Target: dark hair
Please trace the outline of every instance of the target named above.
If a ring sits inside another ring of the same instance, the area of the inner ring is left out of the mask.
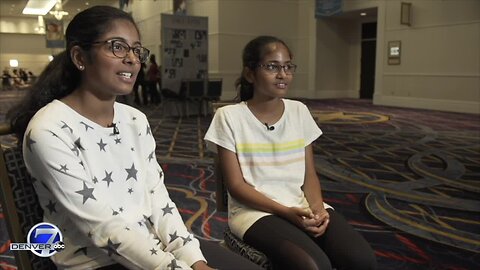
[[[279,43],[283,45],[287,48],[290,57],[292,57],[292,54],[285,42],[276,37],[270,36],[259,36],[249,42],[248,42],[244,49],[242,54],[242,58],[243,66],[241,76],[237,79],[235,83],[235,87],[238,92],[236,99],[242,101],[250,100],[253,96],[253,84],[252,84],[246,80],[244,70],[245,67],[255,71],[258,65],[266,54],[269,53],[267,45],[274,43]]]
[[[94,6],[77,14],[69,24],[66,30],[66,50],[57,55],[53,59],[41,73],[35,83],[28,91],[27,95],[21,100],[19,104],[11,109],[7,114],[7,118],[9,118],[12,130],[17,136],[20,144],[23,138],[26,128],[30,120],[38,110],[46,105],[55,99],[59,99],[65,97],[76,89],[80,83],[81,79],[81,74],[72,61],[70,54],[70,50],[75,46],[80,46],[84,51],[89,51],[93,42],[111,29],[113,20],[126,20],[130,22],[138,29],[131,15],[117,8],[109,6]]]

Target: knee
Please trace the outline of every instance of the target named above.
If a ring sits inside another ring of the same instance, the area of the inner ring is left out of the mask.
[[[345,262],[344,268],[339,268],[342,269],[348,269],[369,270],[373,270],[377,269],[377,263],[375,255],[373,251],[374,250],[368,249],[370,250],[364,250],[361,252],[356,252],[352,253],[350,257]]]
[[[291,260],[285,261],[280,260],[273,263],[273,269],[289,270],[293,269],[312,270],[331,270],[332,266],[329,260],[320,260],[317,258],[313,258],[309,256],[304,257],[292,259],[294,258],[289,259]]]

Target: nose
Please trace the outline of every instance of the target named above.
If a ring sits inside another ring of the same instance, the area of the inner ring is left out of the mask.
[[[282,78],[286,76],[287,75],[285,71],[284,66],[280,66],[280,70],[278,71],[276,76],[279,78]]]
[[[139,59],[134,53],[132,49],[130,49],[127,53],[127,54],[124,59],[124,62],[130,64],[140,64],[140,60]]]

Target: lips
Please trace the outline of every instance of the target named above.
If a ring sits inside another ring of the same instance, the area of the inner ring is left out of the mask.
[[[124,78],[129,79],[133,76],[133,73],[129,72],[120,72],[116,74]]]
[[[282,82],[280,83],[276,83],[275,85],[279,88],[283,89],[287,87],[287,84]]]

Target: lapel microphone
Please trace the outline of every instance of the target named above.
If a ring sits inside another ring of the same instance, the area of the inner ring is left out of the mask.
[[[120,135],[119,130],[116,125],[116,123],[112,123],[107,126],[108,127],[112,127],[113,129],[113,135],[118,135],[119,133]]]
[[[276,128],[273,126],[269,126],[268,123],[264,123],[264,124],[266,127],[268,131],[272,131]]]

